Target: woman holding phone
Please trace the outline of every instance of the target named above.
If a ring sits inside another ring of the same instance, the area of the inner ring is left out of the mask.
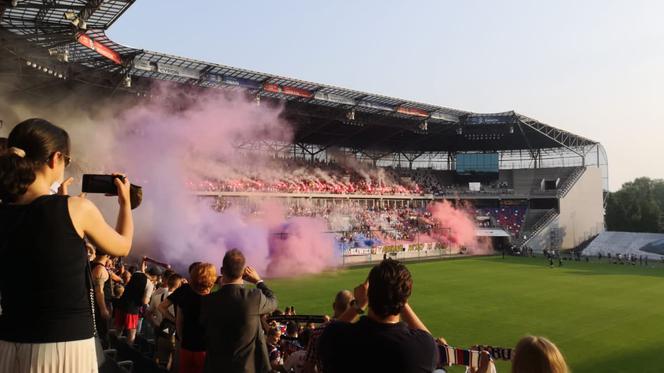
[[[28,119],[15,126],[9,135],[5,150],[0,153],[0,284],[2,314],[0,318],[0,372],[97,372],[97,365],[90,286],[87,280],[88,265],[84,238],[88,239],[99,249],[112,256],[126,256],[130,251],[134,229],[131,211],[128,180],[115,179],[118,194],[119,210],[115,229],[107,224],[98,208],[86,198],[50,194],[51,185],[63,181],[65,168],[70,164],[70,139],[66,131],[43,119]]]

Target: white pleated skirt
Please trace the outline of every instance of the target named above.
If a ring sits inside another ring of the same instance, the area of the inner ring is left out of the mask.
[[[50,343],[37,343],[39,344],[9,342],[0,340],[0,373],[98,373],[98,368],[94,337],[84,340]]]

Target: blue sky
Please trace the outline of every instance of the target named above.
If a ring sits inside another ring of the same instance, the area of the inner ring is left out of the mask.
[[[270,73],[477,112],[494,112],[514,110],[544,122],[602,142],[609,155],[610,189],[615,190],[624,182],[639,176],[664,178],[664,167],[660,162],[664,138],[664,44],[664,1],[473,1],[416,0],[412,1],[302,1],[138,0],[108,32],[115,41],[132,46]]]

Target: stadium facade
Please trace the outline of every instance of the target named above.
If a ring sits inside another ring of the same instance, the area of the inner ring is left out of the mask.
[[[344,153],[375,166],[426,172],[448,188],[418,195],[272,194],[276,198],[303,198],[320,200],[355,199],[374,204],[423,203],[441,199],[467,201],[479,208],[498,211],[508,206],[523,206],[525,211],[515,231],[508,232],[517,246],[528,246],[537,251],[549,248],[574,249],[604,230],[604,198],[608,185],[608,166],[605,150],[599,142],[548,125],[514,112],[481,114],[351,90],[123,46],[109,39],[105,32],[134,2],[123,0],[12,0],[0,0],[0,61],[1,91],[11,93],[5,105],[36,100],[57,102],[58,97],[74,94],[83,98],[99,97],[147,99],[155,82],[166,81],[195,90],[217,89],[238,91],[259,102],[279,102],[284,108],[283,115],[295,128],[293,144],[273,144],[258,140],[246,147],[282,152],[301,159],[325,159],[331,151]],[[243,197],[243,192],[200,192],[223,197]]]

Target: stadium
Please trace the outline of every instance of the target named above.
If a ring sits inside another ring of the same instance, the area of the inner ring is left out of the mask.
[[[12,107],[41,108],[68,105],[70,112],[92,112],[103,105],[136,106],[152,101],[155,90],[173,91],[184,111],[199,96],[215,92],[241,97],[255,107],[279,107],[279,120],[287,122],[292,133],[286,140],[260,136],[233,143],[234,149],[248,157],[264,157],[277,172],[229,165],[216,177],[209,175],[187,179],[187,190],[219,212],[235,209],[257,215],[259,202],[276,201],[285,207],[287,217],[324,217],[326,235],[332,237],[342,266],[336,271],[291,278],[278,271],[273,285],[283,305],[295,305],[301,313],[319,315],[328,312],[329,294],[362,281],[368,266],[387,258],[407,261],[417,281],[413,303],[432,331],[465,348],[479,343],[510,347],[525,333],[546,333],[559,342],[575,371],[656,371],[658,357],[646,352],[661,339],[634,322],[638,318],[654,316],[649,302],[661,297],[648,281],[662,276],[655,269],[612,265],[601,261],[601,252],[631,252],[661,239],[659,235],[645,239],[633,251],[627,247],[633,239],[604,232],[604,210],[609,177],[607,153],[600,143],[515,112],[476,113],[351,90],[124,46],[109,39],[105,33],[134,2],[125,0],[0,1],[0,90],[5,100],[0,105],[0,117],[6,126],[23,120]],[[146,337],[136,348],[116,341],[112,360],[126,361],[117,368],[135,372],[161,371],[150,363],[154,348]],[[460,214],[472,224],[472,238],[457,232],[462,224],[450,214]],[[607,342],[616,337],[635,346],[620,360],[620,346]],[[562,267],[551,271],[540,255],[554,253]],[[287,227],[270,233],[287,242],[290,232]],[[620,332],[631,328],[644,334],[643,338],[626,337]],[[462,299],[461,306],[444,303],[441,298]],[[643,298],[629,292],[635,286],[644,289]],[[498,362],[498,371],[509,369],[509,362]],[[577,261],[569,258],[562,253],[580,253]],[[606,330],[605,323],[615,323],[615,330]],[[650,259],[661,258],[651,250]],[[437,310],[447,309],[443,318]]]

